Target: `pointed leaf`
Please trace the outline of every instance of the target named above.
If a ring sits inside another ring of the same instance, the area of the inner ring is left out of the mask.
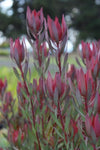
[[[54,95],[54,102],[57,107],[58,101],[58,90],[59,89],[55,88]]]
[[[25,64],[24,71],[24,77],[26,80],[26,76],[28,71],[28,62],[29,61],[25,60]]]
[[[56,114],[51,113],[51,115],[55,123],[61,128],[62,128],[61,124],[55,115]]]
[[[76,98],[78,102],[79,105],[83,104],[82,103],[82,99],[80,93],[78,89],[76,89]]]
[[[20,76],[16,68],[14,66],[13,69],[16,76],[18,79],[19,80],[20,80]]]
[[[50,62],[50,57],[49,57],[46,63],[45,71],[43,72],[46,72],[49,66]]]

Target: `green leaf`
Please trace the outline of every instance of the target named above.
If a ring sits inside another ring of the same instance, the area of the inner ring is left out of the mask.
[[[55,128],[56,133],[59,135],[59,138],[60,136],[63,140],[64,138],[61,134],[57,128]]]
[[[65,132],[67,130],[70,122],[70,117],[68,117],[66,118],[65,127]]]
[[[41,75],[41,69],[34,63],[35,68],[39,75]]]
[[[58,99],[58,89],[56,88],[54,92],[54,102],[57,107]]]
[[[68,53],[66,53],[64,58],[63,67],[63,71],[64,69],[66,66],[66,65],[68,58]]]
[[[55,123],[61,128],[62,128],[61,124],[57,118],[52,112],[51,115]]]
[[[76,92],[76,98],[79,105],[79,107],[82,103],[82,99],[79,91],[77,87]]]
[[[24,73],[24,77],[26,80],[26,76],[28,71],[28,60],[25,60]]]
[[[29,98],[26,93],[22,88],[21,91],[24,97],[28,100],[29,100]]]
[[[86,144],[82,142],[80,145],[80,149],[83,150],[87,150],[87,148]]]
[[[50,63],[50,59],[49,57],[46,63],[45,70],[44,72],[46,72]]]
[[[96,144],[96,136],[93,128],[92,125],[90,130],[91,132],[91,136],[94,144]]]
[[[20,76],[16,68],[14,67],[13,66],[13,70],[18,80],[20,80]]]

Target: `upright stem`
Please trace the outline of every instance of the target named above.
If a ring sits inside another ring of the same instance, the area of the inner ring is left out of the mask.
[[[61,76],[61,56],[59,52],[58,54],[58,65],[60,74]]]
[[[33,104],[32,99],[31,97],[31,101],[32,113],[33,123],[35,129],[35,117],[34,108]],[[40,150],[41,150],[40,142],[37,130],[36,131],[36,135],[38,143],[39,149]]]
[[[57,48],[58,54],[57,58],[58,56],[58,65],[60,74],[61,76],[61,55],[59,47],[59,43],[57,43]]]
[[[65,138],[66,144],[67,142],[67,135],[65,130],[65,126],[63,120],[62,113],[61,115],[60,104],[58,100],[58,113],[60,117],[62,128]]]
[[[20,66],[20,69],[23,80],[26,91],[29,97],[29,91],[26,83],[24,78],[24,74],[22,68],[22,66]],[[31,102],[32,111],[33,123],[35,129],[35,119],[34,108],[32,100],[32,98],[30,98]],[[37,130],[36,131],[36,135],[38,143],[39,149],[40,150],[41,150],[40,142]]]
[[[22,68],[22,66],[20,66],[20,69],[23,80],[26,91],[29,97],[29,93],[28,88],[25,81],[24,74]]]
[[[38,58],[39,66],[41,66],[41,61],[39,53],[38,42],[39,44],[38,37],[37,35],[36,38],[36,47]]]
[[[85,107],[86,113],[88,113],[88,109],[87,98],[85,98]]]
[[[96,150],[96,147],[93,143],[93,150]]]

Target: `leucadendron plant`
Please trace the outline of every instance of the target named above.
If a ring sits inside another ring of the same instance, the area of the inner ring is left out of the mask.
[[[63,14],[61,24],[56,16],[54,21],[48,15],[46,20],[44,16],[42,7],[38,12],[35,10],[31,11],[28,6],[26,17],[27,31],[28,35],[27,37],[33,49],[33,67],[29,65],[29,54],[27,50],[27,46],[24,39],[21,42],[18,37],[14,42],[11,38],[10,43],[10,50],[11,58],[17,66],[13,68],[14,72],[19,81],[16,90],[17,88],[18,106],[16,114],[14,108],[15,101],[12,96],[10,92],[6,92],[6,88],[7,84],[5,79],[4,83],[1,79],[0,82],[0,99],[1,101],[0,106],[1,114],[5,117],[7,130],[8,132],[6,136],[10,146],[5,149],[10,150],[100,150],[100,42],[88,43],[84,43],[82,40],[82,49],[79,53],[81,54],[81,58],[83,62],[82,67],[78,59],[76,59],[79,65],[78,69],[73,65],[68,66],[68,53],[64,51],[65,47],[68,37],[68,31],[66,23]],[[55,57],[57,72],[52,75],[49,69],[51,57]],[[32,78],[32,73],[34,70],[38,72],[38,79]]]

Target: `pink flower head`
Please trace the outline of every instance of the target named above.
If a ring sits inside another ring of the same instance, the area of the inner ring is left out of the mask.
[[[23,89],[23,86],[21,82],[18,82],[17,88],[17,92],[19,96],[21,93],[21,89]]]
[[[62,39],[63,41],[63,39],[67,33],[67,28],[66,23],[64,18],[64,14],[62,17],[62,22],[61,26],[60,24],[57,17],[56,17],[54,22],[50,17],[49,15],[47,19],[47,20],[49,32],[50,34],[51,40],[57,43],[59,43]]]
[[[33,35],[34,36],[35,34],[35,36],[42,30],[44,17],[43,16],[43,9],[41,8],[37,13],[35,9],[31,12],[30,8],[28,6],[27,8],[27,20],[29,29]]]
[[[1,96],[4,92],[7,86],[7,81],[5,79],[4,83],[1,78],[0,81],[0,94]]]
[[[18,130],[14,130],[12,135],[12,139],[14,144],[18,141],[19,131]]]
[[[75,136],[78,132],[77,122],[72,119],[70,121],[70,127],[68,128],[72,127],[73,129],[73,139]]]
[[[19,137],[21,137],[21,144],[24,140],[24,135],[25,137],[24,133],[19,130],[14,130],[12,134],[12,139],[14,144],[17,144],[18,142]]]
[[[95,83],[93,81],[90,71],[87,71],[87,73],[84,73],[82,69],[78,70],[77,71],[77,78],[78,88],[80,92],[81,96],[82,96],[89,99],[93,93],[95,89]]]
[[[10,113],[13,106],[12,107],[13,98],[11,94],[11,92],[7,92],[5,95],[5,100],[3,104],[3,113]]]
[[[90,43],[86,43],[83,41],[81,42],[82,50],[82,55],[83,59],[86,59],[91,60],[91,59],[93,55],[93,51],[90,45]]]
[[[24,123],[22,127],[21,124],[19,127],[19,125],[16,127],[11,124],[9,126],[8,134],[8,138],[9,142],[10,142],[16,146],[20,146],[23,142],[24,141],[26,136],[27,136],[27,127],[29,127],[25,124]]]
[[[25,51],[24,44],[25,44],[23,40],[22,45],[20,42],[19,37],[18,40],[17,38],[13,44],[13,40],[11,38],[10,43],[10,53],[12,60],[13,58],[19,67],[23,61],[25,57]]]
[[[50,98],[54,98],[54,95],[56,88],[58,92],[58,96],[59,98],[62,97],[63,93],[64,94],[67,87],[67,85],[63,82],[59,73],[56,73],[54,79],[52,77],[49,71],[46,82],[46,85]]]
[[[91,135],[93,131],[98,139],[100,136],[100,119],[98,114],[96,114],[96,116],[89,117],[87,113],[85,120],[85,124],[86,130],[87,135],[91,137],[93,135]]]
[[[74,65],[72,64],[70,65],[69,66],[67,73],[67,77],[72,79],[72,80],[76,79],[76,69]]]
[[[92,75],[94,79],[95,80],[98,76],[100,72],[100,53],[98,53],[98,55],[94,57],[91,58],[90,68]]]
[[[98,92],[97,94],[97,111],[99,115],[100,113],[100,94]]]

